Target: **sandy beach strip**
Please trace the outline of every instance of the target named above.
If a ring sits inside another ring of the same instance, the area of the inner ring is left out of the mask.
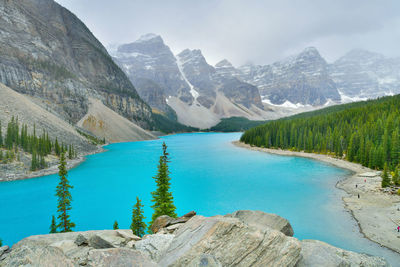
[[[396,229],[400,221],[400,196],[384,193],[380,190],[381,186],[381,181],[380,172],[370,169],[359,164],[336,158],[327,155],[263,148],[248,145],[238,141],[234,141],[233,144],[239,147],[278,155],[303,157],[321,161],[353,172],[347,178],[337,183],[337,188],[344,190],[348,194],[343,199],[345,206],[350,212],[359,225],[360,231],[366,238],[394,251],[400,254],[400,234]]]

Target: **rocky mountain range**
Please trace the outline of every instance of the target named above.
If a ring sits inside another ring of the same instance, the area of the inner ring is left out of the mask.
[[[201,128],[208,128],[219,122],[221,118],[236,116],[244,117],[255,120],[263,120],[282,116],[281,112],[266,108],[263,104],[257,87],[231,75],[226,75],[223,62],[214,67],[208,64],[201,51],[186,49],[175,56],[160,36],[153,34],[146,34],[133,43],[121,45],[110,52],[116,62],[127,75],[138,90],[139,95],[155,109],[170,115],[171,107],[176,116],[178,121],[184,124]]]
[[[151,107],[167,114],[176,114],[178,121],[184,124],[204,128],[210,127],[222,118],[237,116],[260,120],[273,119],[300,112],[337,104],[400,93],[400,59],[389,59],[379,54],[355,49],[331,64],[326,61],[314,47],[308,47],[300,53],[269,65],[258,65],[248,64],[235,68],[226,58],[213,66],[208,64],[201,51],[186,49],[175,56],[160,36],[153,34],[146,34],[133,43],[121,45],[110,52],[116,62],[125,72],[136,87],[140,95]]]
[[[321,56],[316,48],[310,47],[300,53],[269,65],[245,65],[235,69],[231,69],[231,74],[242,79],[247,82],[255,85],[259,88],[263,101],[276,105],[289,106],[299,106],[306,105],[317,106],[344,103],[400,93],[400,58],[386,58],[382,55],[364,50],[353,50],[331,64],[327,63]]]

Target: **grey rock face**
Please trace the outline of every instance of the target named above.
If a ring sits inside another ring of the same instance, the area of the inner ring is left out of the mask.
[[[117,51],[112,52],[113,58],[137,88],[141,96],[153,107],[165,112],[167,109],[167,104],[165,100],[168,96],[176,96],[180,98],[185,102],[192,103],[192,97],[189,91],[189,86],[182,77],[175,57],[168,46],[166,46],[160,36],[152,34],[148,34],[143,36],[138,40],[132,43],[119,46]]]
[[[77,122],[87,111],[87,100],[89,95],[99,98],[106,104],[115,111],[133,121],[145,127],[151,120],[151,110],[140,98],[129,80],[113,61],[101,44],[75,15],[51,0],[26,0],[16,1],[0,0],[0,82],[19,92],[44,100],[43,105],[46,109],[51,109],[68,121]],[[112,101],[118,98],[117,104]],[[121,103],[130,103],[125,105]]]
[[[296,266],[299,267],[336,266],[380,266],[390,266],[386,261],[379,257],[374,257],[363,254],[356,253],[337,248],[323,242],[315,240],[304,240],[300,242],[302,246],[301,255],[302,257]]]
[[[340,101],[340,96],[335,84],[329,75],[329,67],[326,61],[323,59],[315,48],[310,47],[305,49],[302,53],[282,61],[276,62],[271,65],[261,66],[254,66],[250,65],[241,67],[240,70],[243,72],[242,79],[249,83],[257,86],[263,99],[267,99],[274,104],[282,104],[286,101],[296,104],[299,103],[305,105],[323,105],[330,99],[334,101]]]
[[[400,58],[386,58],[382,55],[360,49],[351,51],[330,65],[330,75],[336,84],[339,91],[343,94],[350,97],[358,99],[363,98],[375,98],[380,96],[396,94],[400,93]]]
[[[271,214],[260,211],[246,210],[240,210],[230,214],[226,215],[226,217],[230,217],[237,218],[244,223],[250,226],[256,227],[258,229],[262,230],[265,228],[271,228],[279,231],[288,236],[293,236],[294,234],[293,229],[288,220],[279,216],[275,214]]]
[[[294,266],[300,258],[300,244],[296,239],[286,236],[280,232],[267,227],[262,231],[244,224],[237,219],[218,216],[216,217],[207,218],[200,216],[195,216],[177,231],[175,237],[165,255],[159,263],[162,266],[186,266],[194,261],[197,261],[199,255],[213,255],[222,266]]]
[[[197,100],[199,103],[209,109],[215,102],[216,92],[216,85],[213,80],[213,76],[215,73],[215,69],[207,63],[205,59],[200,50],[192,50],[186,49],[178,54],[177,58],[180,63],[182,71],[187,79],[195,88],[195,89],[199,94]]]

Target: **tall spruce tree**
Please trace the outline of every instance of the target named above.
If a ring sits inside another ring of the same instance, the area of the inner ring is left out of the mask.
[[[144,213],[143,206],[141,203],[141,201],[137,196],[136,198],[136,203],[133,208],[132,215],[132,222],[130,227],[133,233],[134,234],[140,237],[142,237],[145,233],[146,225],[144,221],[145,218],[143,214]]]
[[[71,206],[72,197],[70,191],[70,189],[74,187],[70,185],[67,178],[67,174],[65,154],[61,152],[60,159],[59,169],[59,173],[60,180],[56,190],[56,195],[58,198],[58,218],[60,221],[57,226],[60,230],[60,232],[71,232],[73,227],[76,225],[70,220],[70,215],[68,214],[72,207]]]
[[[176,208],[173,202],[173,198],[172,193],[168,190],[170,190],[170,182],[171,178],[169,176],[170,172],[168,167],[169,159],[169,155],[167,151],[167,145],[163,141],[162,149],[163,153],[160,157],[158,166],[158,170],[157,174],[154,178],[156,182],[157,188],[155,192],[151,192],[152,196],[152,201],[153,203],[152,207],[154,211],[151,222],[149,228],[156,218],[162,215],[167,215],[171,217],[176,218],[177,216],[175,212]]]
[[[382,175],[382,180],[381,185],[383,188],[386,187],[390,186],[390,180],[388,172],[388,167],[386,162],[384,165],[384,169]]]
[[[57,227],[56,220],[54,215],[52,215],[52,221],[50,227],[50,233],[57,233]]]

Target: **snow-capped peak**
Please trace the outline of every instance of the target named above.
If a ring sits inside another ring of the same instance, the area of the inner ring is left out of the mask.
[[[153,39],[160,38],[161,38],[160,36],[153,33],[148,33],[146,34],[141,36],[136,42],[136,43],[143,42],[147,42]]]

